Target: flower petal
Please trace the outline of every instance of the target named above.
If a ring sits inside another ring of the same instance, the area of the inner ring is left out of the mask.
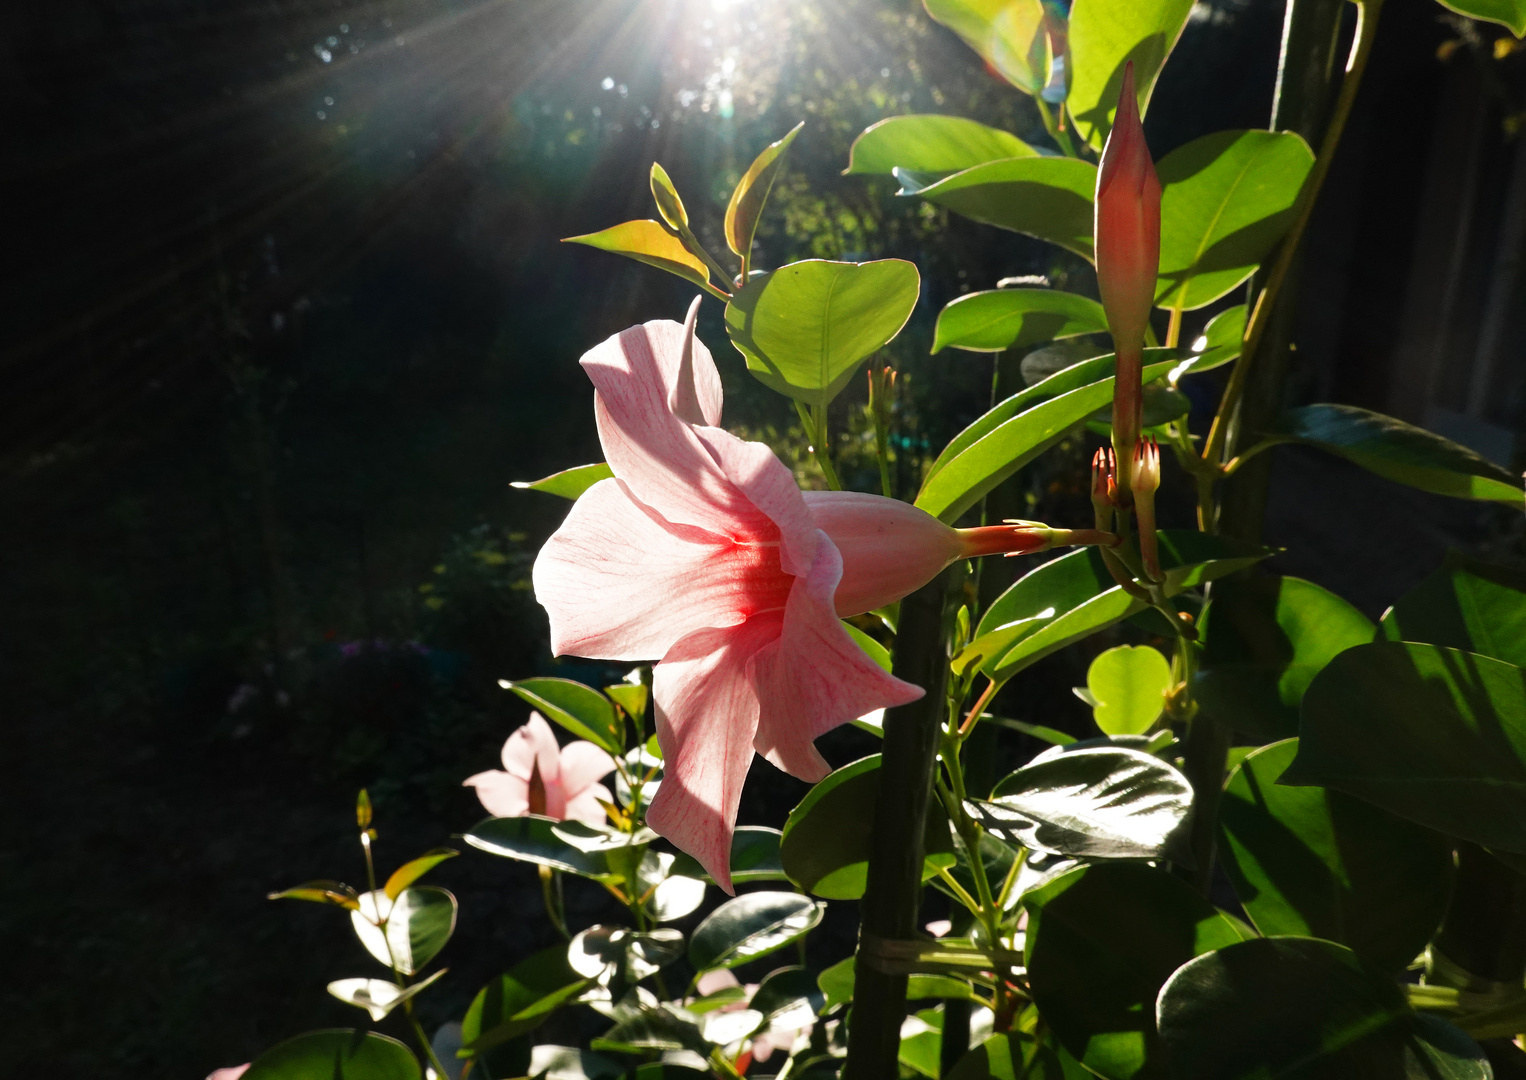
[[[780,541],[780,564],[786,574],[799,574],[813,564],[820,535],[792,473],[764,443],[743,440],[720,428],[700,428],[695,432],[728,479],[744,494],[753,508],[767,519],[770,527],[760,529],[755,524],[753,536]]]
[[[740,624],[751,609],[749,579],[728,556],[734,552],[733,541],[693,528],[668,524],[634,498],[629,488],[618,480],[606,479],[589,488],[576,502],[566,520],[540,551],[531,574],[537,598],[550,616],[552,653],[631,661],[658,659],[679,639],[702,627],[722,627]]]
[[[731,842],[742,787],[751,763],[760,703],[750,675],[750,659],[779,634],[781,615],[771,613],[757,616],[737,628],[699,630],[679,641],[653,670],[653,687],[657,732],[665,761],[663,781],[647,813],[647,824],[695,858],[726,892],[733,893],[729,870]]]
[[[669,387],[668,398],[670,409],[680,419],[694,425],[720,426],[723,400],[722,387],[712,356],[697,336],[694,329],[703,295],[696,295],[689,308],[681,330],[679,365],[670,380],[664,371],[664,380]],[[674,324],[664,321],[650,323],[649,339],[658,345]],[[668,354],[668,349],[659,347],[653,353],[660,359]]]
[[[615,801],[609,790],[602,784],[594,783],[589,785],[576,795],[567,800],[563,815],[563,820],[578,820],[593,826],[605,826],[609,821],[600,800],[611,804]]]
[[[830,542],[822,542],[808,576],[797,578],[787,604],[779,640],[759,653],[753,666],[761,708],[754,748],[776,766],[806,781],[822,779],[830,769],[813,744],[815,737],[878,708],[900,705],[922,697],[923,689],[887,674],[855,643],[837,618],[833,598],[842,570],[842,556]]]
[[[844,617],[880,608],[917,590],[961,554],[959,533],[919,508],[898,500],[861,492],[823,491],[801,494],[814,524],[825,532],[842,555],[843,572],[833,600],[838,614]]]
[[[540,775],[546,784],[556,782],[559,776],[559,747],[554,733],[547,722],[538,712],[532,711],[526,723],[512,733],[503,746],[501,759],[508,773],[526,781],[531,778],[533,762],[538,758]]]
[[[602,777],[614,770],[616,766],[614,758],[604,750],[590,742],[580,740],[569,743],[561,749],[560,770],[560,782],[569,802]]]
[[[529,812],[528,791],[528,781],[499,770],[491,770],[474,775],[465,780],[463,786],[475,787],[477,796],[488,813],[496,817],[511,817],[522,816]]]

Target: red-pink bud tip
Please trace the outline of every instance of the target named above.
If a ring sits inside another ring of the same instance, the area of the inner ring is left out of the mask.
[[[1150,494],[1158,489],[1160,482],[1160,455],[1158,442],[1154,436],[1146,436],[1136,443],[1133,468],[1130,477],[1131,489],[1136,497]]]
[[[1119,354],[1141,348],[1153,303],[1159,264],[1161,187],[1144,137],[1135,90],[1132,60],[1125,67],[1115,119],[1100,161],[1095,199],[1095,250],[1099,289],[1107,320]]]

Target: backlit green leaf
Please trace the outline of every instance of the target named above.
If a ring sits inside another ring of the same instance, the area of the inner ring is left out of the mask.
[[[1093,716],[1100,729],[1107,735],[1142,734],[1151,727],[1164,709],[1166,693],[1171,689],[1173,678],[1169,662],[1160,652],[1148,646],[1131,646],[1123,645],[1104,651],[1095,658],[1088,669],[1087,686],[1094,701]]]
[[[782,167],[787,150],[804,125],[802,120],[782,138],[766,147],[756,158],[733,190],[724,218],[724,231],[730,249],[746,261],[749,257],[753,239],[763,207]]]
[[[1072,84],[1066,107],[1081,137],[1099,151],[1103,147],[1120,94],[1125,63],[1132,60],[1140,114],[1145,115],[1159,73],[1184,28],[1194,0],[1074,0],[1068,25]]]
[[[438,848],[401,866],[388,878],[383,890],[389,898],[394,899],[405,889],[442,862],[460,853],[452,849]]]
[[[1081,160],[1061,157],[1031,157],[995,161],[978,165],[944,178],[897,169],[902,185],[901,195],[916,195],[979,222],[1026,234],[1058,245],[1089,259],[1093,258],[1093,198],[1097,175],[1095,166]]]
[[[435,957],[448,941],[454,931],[457,909],[455,897],[445,889],[425,886],[405,889],[393,900],[382,889],[360,895],[358,908],[351,913],[353,928],[361,943],[378,962],[408,975],[416,974]],[[378,923],[384,918],[386,922],[385,935]]]
[[[1510,29],[1518,39],[1526,35],[1526,0],[1439,0],[1445,7],[1464,15],[1500,24]]]
[[[510,486],[517,489],[538,491],[574,500],[599,481],[614,476],[607,463],[600,463],[574,467],[555,473],[536,481],[513,481]]]
[[[1456,552],[1449,552],[1443,566],[1406,594],[1382,617],[1381,630],[1385,639],[1420,642],[1466,650],[1519,666],[1526,666],[1526,573],[1473,560]]]
[[[623,753],[623,725],[612,704],[602,693],[580,683],[560,678],[534,678],[518,681],[501,680],[499,686],[509,690],[567,730],[615,755]]]
[[[309,1032],[287,1040],[266,1051],[253,1061],[244,1075],[249,1080],[420,1080],[423,1074],[415,1057],[400,1041],[374,1033],[348,1029]]]
[[[922,114],[892,117],[870,126],[855,140],[850,150],[849,174],[892,174],[897,167],[920,173],[947,174],[992,161],[1037,155],[1034,149],[1013,134],[960,117]]]
[[[993,352],[1062,338],[1107,331],[1105,316],[1100,304],[1086,297],[1058,290],[1034,288],[1008,288],[970,293],[955,299],[940,312],[936,326],[932,353],[951,347],[974,351]]]
[[[952,30],[1014,86],[1030,94],[1038,94],[1048,82],[1052,58],[1045,9],[1041,0],[922,0],[929,15]]]
[[[1240,355],[1247,317],[1247,305],[1241,304],[1227,309],[1214,316],[1208,323],[1199,339],[1193,343],[1191,359],[1183,366],[1173,373],[1173,379],[1178,379],[1181,375],[1211,370],[1235,360]]]
[[[704,262],[687,250],[682,241],[671,233],[657,220],[643,219],[626,222],[596,233],[566,238],[563,242],[577,243],[626,256],[667,271],[702,287],[709,282],[709,271]]]

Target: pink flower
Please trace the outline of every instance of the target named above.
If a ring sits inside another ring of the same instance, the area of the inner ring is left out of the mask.
[[[560,820],[575,819],[593,825],[603,825],[607,818],[601,802],[614,802],[610,791],[597,781],[616,767],[611,755],[588,741],[574,741],[560,748],[552,730],[539,713],[531,712],[528,722],[513,732],[505,742],[501,757],[506,771],[493,770],[479,773],[464,781],[464,786],[474,786],[485,809],[496,817],[508,817],[535,814]]]
[[[205,1080],[238,1080],[250,1068],[251,1062],[238,1066],[221,1068],[213,1071]]]
[[[614,476],[588,488],[536,559],[533,580],[537,598],[549,613],[553,653],[626,661],[660,658],[652,677],[658,736],[665,758],[664,778],[646,819],[653,828],[699,860],[717,883],[730,892],[729,855],[739,797],[754,751],[800,779],[819,781],[830,769],[813,744],[818,735],[871,711],[916,700],[924,691],[885,673],[852,641],[838,617],[876,608],[914,591],[959,556],[1041,548],[1057,535],[1046,527],[955,530],[901,501],[857,493],[801,493],[788,470],[764,444],[742,440],[721,429],[722,390],[712,357],[691,333],[697,305],[685,326],[663,320],[628,329],[587,352],[581,362],[596,388],[595,410],[600,440]]]

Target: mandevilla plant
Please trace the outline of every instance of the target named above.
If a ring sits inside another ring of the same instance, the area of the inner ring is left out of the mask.
[[[633,326],[584,354],[604,460],[523,485],[574,501],[533,568],[555,653],[630,664],[630,678],[602,690],[556,677],[502,682],[536,711],[503,748],[504,768],[469,778],[491,816],[464,834],[471,848],[538,867],[548,917],[566,942],[516,962],[430,1040],[414,1020],[413,1000],[444,973],[417,978],[453,932],[456,899],[416,880],[454,850],[431,851],[375,885],[369,801],[358,808],[368,891],[318,881],[276,894],[339,906],[392,980],[348,978],[328,988],[378,1021],[398,1010],[431,1074],[459,1077],[893,1077],[1244,1080],[1341,1077],[1465,1080],[1526,1075],[1526,821],[1526,576],[1456,556],[1375,623],[1326,588],[1256,568],[1270,552],[1237,526],[1223,491],[1245,465],[1279,443],[1306,443],[1421,491],[1520,506],[1521,482],[1463,447],[1395,419],[1342,405],[1308,404],[1260,426],[1245,413],[1248,374],[1276,345],[1271,320],[1370,55],[1383,0],[1359,0],[1350,55],[1320,129],[1218,131],[1152,160],[1140,119],[1193,3],[1177,0],[925,0],[926,9],[1036,105],[1052,148],[954,116],[892,116],[857,138],[846,171],[894,176],[905,195],[1054,244],[1094,264],[1099,298],[1025,283],[961,295],[939,313],[933,347],[992,353],[1074,339],[1082,351],[996,403],[929,461],[909,502],[892,485],[893,373],[876,363],[868,376],[879,494],[842,490],[827,407],[906,323],[920,295],[918,270],[902,260],[754,265],[757,224],[801,125],[761,152],[733,191],[722,222],[730,267],[700,244],[682,198],[659,163],[649,174],[657,215],[572,239],[673,272],[724,305],[724,330],[757,381],[790,399],[827,489],[806,491],[770,448],[726,431],[717,365],[688,318]],[[1079,694],[1098,729],[1084,740],[992,712],[1012,678],[1048,656],[1128,619],[1147,620],[1166,649],[1126,644],[1097,654]],[[1068,435],[1095,431],[1090,522],[985,521],[989,493]],[[372,1031],[300,1035],[253,1062],[246,1078],[419,1078],[415,1049]],[[735,825],[753,754],[815,785],[775,828]],[[806,967],[805,941],[832,901],[861,901],[857,952],[820,972]],[[971,737],[993,727],[1052,744],[1009,776],[978,782]],[[598,883],[629,913],[626,925],[570,926],[561,883],[568,874]],[[969,559],[1070,547],[981,604]],[[1196,529],[1158,527],[1163,446],[1194,485]],[[813,740],[850,721],[882,737],[882,752],[833,769]],[[1182,385],[1231,364],[1210,426],[1194,434]],[[586,1046],[538,1040],[548,1019],[577,1008],[604,1018]],[[1448,7],[1526,31],[1521,3],[1448,0]],[[1294,20],[1339,20],[1341,3],[1289,0]],[[924,890],[940,891],[956,914],[924,933]],[[670,925],[701,910],[712,884],[728,896],[687,933]],[[733,974],[794,944],[797,963]],[[1319,81],[1284,54],[1283,81]],[[1245,304],[1219,303],[1249,281]],[[548,720],[577,740],[559,747]],[[1112,353],[1084,344],[1106,331]]]

